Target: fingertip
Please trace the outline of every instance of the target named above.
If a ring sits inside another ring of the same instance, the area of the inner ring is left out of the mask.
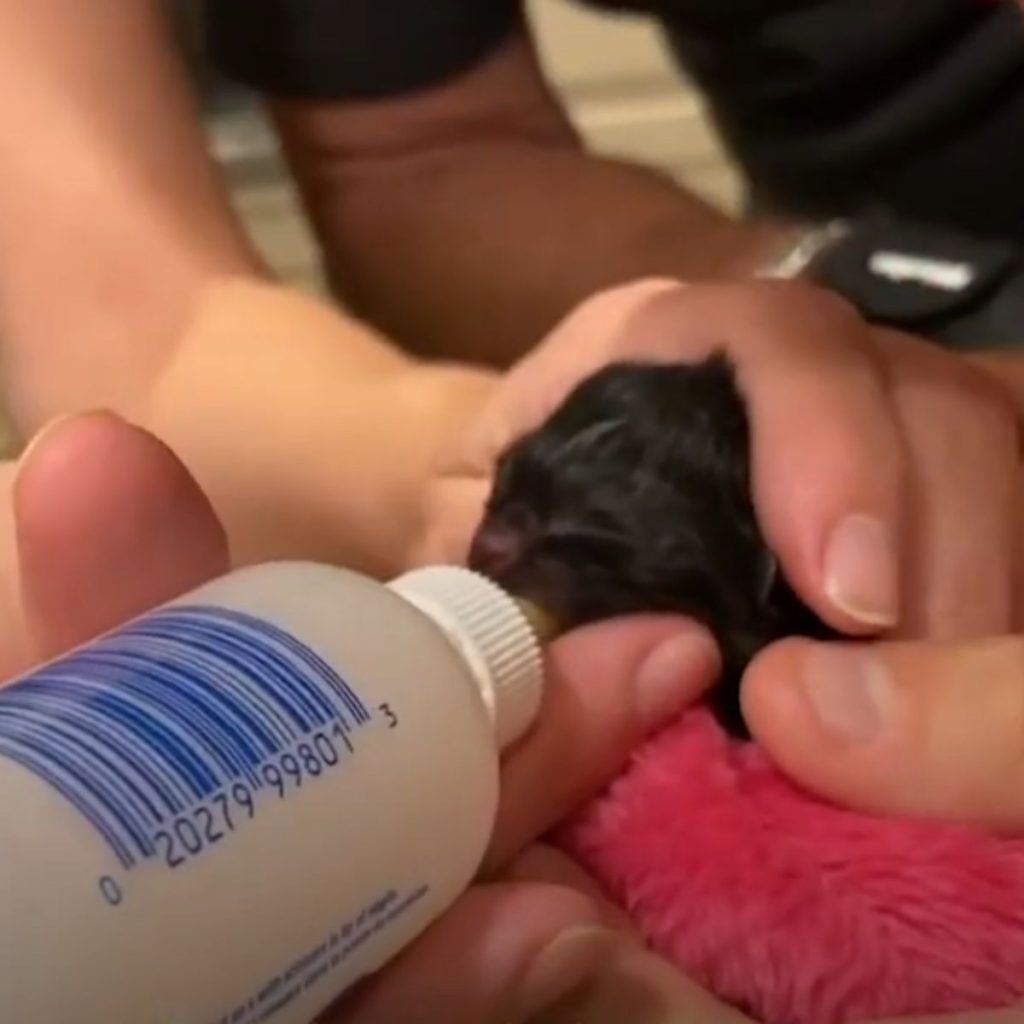
[[[879,758],[873,745],[879,738],[879,718],[838,651],[843,646],[798,639],[788,639],[768,647],[750,665],[741,685],[741,707],[751,734],[773,763],[795,783],[818,796],[839,800],[857,808],[880,807],[886,796],[878,793],[878,768],[890,758]]]
[[[20,457],[14,484],[14,499],[21,519],[32,525],[64,521],[66,508],[55,508],[55,495],[67,495],[77,509],[90,511],[98,500],[105,510],[113,505],[113,496],[124,496],[130,508],[154,489],[162,500],[183,496],[193,508],[201,506],[213,512],[208,500],[180,459],[160,438],[109,410],[95,410],[58,417],[41,429],[31,440]]]
[[[835,503],[821,495],[788,494],[784,500],[772,499],[764,489],[757,493],[766,541],[779,560],[780,570],[801,601],[829,628],[853,638],[876,637],[899,626],[903,613],[903,582],[902,525],[898,510],[880,502],[867,511],[857,508],[852,500],[838,514],[830,507]]]
[[[681,629],[658,642],[643,659],[636,671],[634,683],[636,704],[639,713],[641,728],[645,731],[656,729],[697,700],[709,688],[720,670],[720,657],[715,643],[706,631],[688,627]]]
[[[694,620],[668,615],[646,615],[613,619],[580,628],[555,642],[549,650],[549,668],[556,687],[579,692],[583,686],[608,709],[615,709],[620,718],[631,718],[625,731],[636,738],[655,730],[697,700],[717,678],[721,663],[719,650],[710,631]]]
[[[617,930],[624,936],[638,936],[636,926],[624,909],[612,902],[597,880],[587,873],[579,863],[554,846],[539,842],[533,844],[511,861],[505,870],[503,877],[512,881],[548,884],[572,890],[589,898],[600,911],[604,923]]]
[[[451,1024],[478,1024],[482,1021],[523,1022],[587,980],[613,948],[617,937],[603,926],[598,909],[585,896],[559,885],[499,883],[472,888],[446,913],[384,969],[322,1019],[333,1024],[431,1024],[442,1019]]]
[[[801,653],[804,649],[804,641],[794,639],[780,641],[766,648],[750,663],[741,682],[740,699],[743,716],[754,738],[768,751],[775,753],[780,746],[784,753],[787,748],[786,740],[806,732],[806,707],[798,688],[798,677]]]
[[[918,703],[893,672],[892,656],[896,646],[847,642],[824,643],[792,638],[767,648],[750,666],[741,686],[741,704],[753,737],[774,763],[791,781],[810,793],[856,811],[875,814],[931,815],[943,802],[949,811],[948,797],[954,759],[936,758],[934,729],[928,725],[928,702]]]
[[[75,470],[76,463],[83,455],[87,457],[108,439],[120,437],[132,428],[112,411],[100,409],[58,416],[47,423],[31,437],[17,460],[13,489],[15,501],[32,501],[41,490],[47,494],[51,480],[63,478]]]
[[[902,523],[896,501],[863,502],[849,495],[837,512],[837,495],[826,494],[827,480],[818,479],[812,493],[793,491],[781,498],[771,496],[772,487],[760,491],[758,500],[763,504],[765,538],[779,559],[781,571],[801,600],[827,625],[842,634],[858,638],[876,636],[898,626],[902,615],[903,586]]]
[[[614,931],[600,924],[573,924],[561,930],[532,957],[501,1007],[499,1020],[526,1024],[537,1019],[537,1015],[549,1010],[568,995],[577,991],[597,974],[605,961],[609,960],[619,941]]]
[[[898,541],[895,527],[884,516],[854,512],[844,516],[827,537],[822,560],[822,573],[825,595],[830,602],[833,612],[845,620],[851,632],[870,633],[893,627],[899,621],[900,603],[900,571]]]
[[[786,577],[805,603],[833,628],[855,635],[873,634],[899,619],[908,463],[904,431],[893,410],[885,378],[868,337],[822,349],[819,340],[803,336],[788,351],[745,374],[752,426],[751,481],[757,514],[766,541],[779,558]]]
[[[90,412],[56,420],[39,433],[23,454],[12,490],[22,598],[28,624],[40,657],[50,656],[87,639],[228,569],[227,536],[206,496],[180,460],[157,437],[109,412]]]
[[[709,676],[718,670],[720,663],[718,648],[710,631],[696,620],[670,614],[648,614],[618,617],[580,627],[558,638],[548,649],[549,664],[556,670],[566,669],[575,673],[587,667],[611,676],[620,676],[624,670],[634,674],[644,666],[652,667],[652,658],[666,655],[673,647],[681,656],[674,660],[691,665]]]

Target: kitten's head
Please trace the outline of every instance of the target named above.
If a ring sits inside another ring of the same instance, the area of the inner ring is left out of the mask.
[[[769,641],[792,632],[812,633],[823,628],[781,579],[775,559],[761,537],[750,497],[747,416],[728,361],[718,355],[696,365],[619,363],[604,368],[580,384],[541,427],[512,445],[499,460],[491,496],[470,552],[470,565],[519,595],[535,601],[567,629],[624,613],[660,612],[684,613],[705,623],[716,635],[723,655],[725,685],[734,686],[750,658]]]

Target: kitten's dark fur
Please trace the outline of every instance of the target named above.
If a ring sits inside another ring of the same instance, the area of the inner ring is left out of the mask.
[[[714,634],[724,657],[724,672],[713,699],[721,721],[734,735],[746,736],[738,700],[738,682],[749,660],[769,642],[787,635],[826,637],[834,635],[802,602],[787,583],[760,534],[750,496],[748,419],[729,361],[719,354],[697,364],[612,364],[581,383],[539,429],[515,443],[500,459],[488,508],[471,546],[470,565],[513,591],[548,608],[567,628],[621,614],[658,611],[682,613],[702,620]]]

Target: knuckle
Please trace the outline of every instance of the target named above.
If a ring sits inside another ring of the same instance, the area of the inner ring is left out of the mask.
[[[789,318],[796,316],[847,330],[862,331],[866,329],[866,321],[853,304],[835,291],[810,281],[771,281],[759,282],[751,294],[752,301],[763,304],[766,312],[773,311],[778,315],[782,314]]]
[[[882,342],[887,351],[886,361],[895,379],[899,405],[912,424],[935,440],[941,437],[951,453],[974,450],[983,444],[990,455],[1002,456],[1009,451],[1016,452],[1020,427],[1018,413],[1012,398],[994,377],[953,354],[938,349],[933,343],[898,336]]]
[[[867,332],[867,321],[853,303],[836,292],[817,285],[804,285],[803,294],[809,308],[815,311],[821,319],[833,321],[849,330]]]
[[[1018,440],[1019,424],[1017,409],[1013,399],[995,379],[975,368],[970,368],[969,384],[979,418],[989,433],[1010,442],[1016,450]]]
[[[569,316],[575,320],[600,323],[610,318],[628,325],[631,321],[644,316],[648,310],[670,303],[677,303],[687,292],[687,287],[681,282],[666,278],[646,278],[611,286],[595,293],[582,301]]]
[[[1015,419],[1017,414],[1016,406],[1012,396],[993,374],[951,353],[941,352],[946,370],[944,377],[950,389],[954,390],[966,402],[970,403],[991,422],[1004,424]]]
[[[984,446],[990,457],[998,457],[1016,453],[1018,445],[1018,420],[1013,403],[998,384],[980,371],[966,367],[962,377],[950,393],[950,429],[962,430],[977,446]]]

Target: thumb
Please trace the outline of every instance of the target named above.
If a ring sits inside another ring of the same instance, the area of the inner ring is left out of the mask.
[[[864,812],[951,820],[1007,831],[1024,831],[1024,637],[1004,637],[966,643],[819,644],[801,640],[786,641],[769,648],[751,665],[743,684],[743,707],[752,732],[778,766],[811,792]]]
[[[47,658],[88,639],[227,570],[228,550],[225,533],[206,497],[178,458],[153,436],[109,413],[81,414],[54,423],[33,441],[22,457],[13,490],[21,591],[26,619],[37,657]]]

